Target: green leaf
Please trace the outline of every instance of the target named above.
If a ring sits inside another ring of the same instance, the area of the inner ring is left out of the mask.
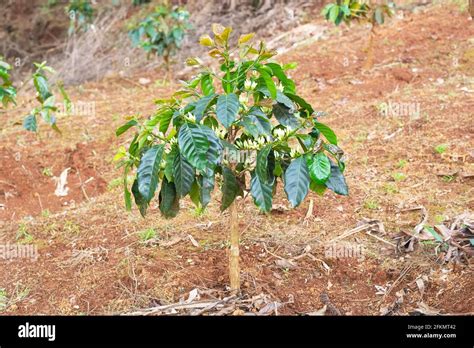
[[[235,120],[239,109],[239,101],[238,97],[233,93],[229,93],[231,94],[222,95],[218,97],[217,103],[217,107],[216,111],[218,119],[227,130]]]
[[[72,103],[67,93],[64,88],[64,86],[62,82],[61,82],[57,84],[57,86],[64,100],[64,102],[65,108],[67,113],[70,113],[72,108]]]
[[[268,63],[265,65],[271,68],[274,75],[279,79],[283,86],[284,87],[283,92],[286,93],[295,93],[296,89],[295,82],[286,76],[286,75],[283,69],[279,64],[275,63]]]
[[[222,169],[223,181],[222,190],[221,211],[226,210],[234,201],[237,196],[241,194],[242,191],[239,185],[237,180],[232,171],[232,170],[227,167],[223,166]]]
[[[124,196],[125,206],[127,211],[131,211],[131,204],[132,206],[131,197],[131,193],[128,188],[128,175],[130,167],[130,164],[126,164],[124,168],[123,181]]]
[[[194,180],[190,190],[189,193],[190,198],[193,203],[194,203],[196,207],[200,207],[201,206],[200,199],[200,187],[197,180]]]
[[[48,83],[46,79],[43,75],[35,75],[33,80],[35,88],[38,93],[41,100],[39,101],[43,102],[47,99],[52,96],[51,91],[50,93]]]
[[[255,172],[256,174],[262,182],[266,183],[270,183],[273,181],[273,177],[271,178],[269,177],[268,166],[268,159],[270,152],[272,149],[272,144],[268,144],[259,151],[257,155]]]
[[[159,131],[165,134],[167,131],[171,122],[174,112],[174,110],[170,109],[166,109],[162,111],[157,115],[159,124]]]
[[[291,112],[290,108],[289,108],[283,104],[279,103],[276,103],[273,107],[273,113],[279,122],[281,124],[288,127],[294,129],[300,126],[298,119]]]
[[[24,128],[29,131],[36,132],[37,130],[37,123],[36,116],[34,115],[29,115],[25,117],[23,124]]]
[[[284,176],[285,180],[284,179],[285,186],[284,186],[288,199],[293,207],[296,207],[303,201],[307,194],[309,189],[310,179],[307,165],[306,160],[304,156],[300,156],[292,161],[286,171]]]
[[[348,187],[345,180],[344,176],[341,171],[339,167],[333,163],[331,163],[331,174],[325,184],[327,188],[328,188],[334,192],[341,195],[348,195]]]
[[[139,209],[140,213],[144,218],[148,207],[148,203],[139,192],[138,178],[137,180],[136,178],[132,186],[132,193],[134,197],[135,202]]]
[[[377,7],[375,10],[374,15],[375,21],[380,25],[382,25],[384,22],[384,16],[383,11],[381,7]]]
[[[319,122],[315,122],[314,127],[315,128],[325,136],[328,141],[332,144],[337,145],[337,137],[333,130],[326,125]]]
[[[284,105],[292,111],[294,111],[294,105],[291,99],[283,93],[278,90],[277,90],[276,94],[276,98],[274,98],[276,101]],[[258,91],[262,92],[265,96],[270,97],[271,97],[270,93],[267,87],[263,86],[258,88]]]
[[[174,170],[174,162],[179,153],[179,148],[178,150],[177,146],[173,146],[170,151],[166,156],[165,163],[164,174],[167,178],[169,182],[173,182],[174,180],[174,174],[173,176]]]
[[[164,145],[155,145],[146,151],[142,157],[137,171],[138,189],[141,195],[145,200],[145,201],[150,202],[153,197],[157,187],[159,179],[158,173],[159,175],[160,166],[164,149]]]
[[[116,135],[117,137],[121,135],[127,131],[129,129],[134,126],[138,125],[138,123],[136,120],[132,119],[120,127],[116,130]]]
[[[201,81],[201,87],[202,93],[206,96],[213,94],[214,94],[215,90],[213,85],[212,84],[212,76],[208,74],[206,74],[202,76]]]
[[[175,217],[179,211],[179,197],[176,191],[175,183],[170,182],[164,177],[161,185],[161,189],[159,195],[159,208],[162,214],[167,218]]]
[[[205,131],[198,125],[191,123],[184,123],[179,130],[178,138],[178,142],[181,152],[188,161],[197,169],[203,172],[208,165],[207,154],[210,145]]]
[[[444,241],[444,239],[431,227],[427,226],[423,228],[428,232],[434,237],[437,242],[443,243]]]
[[[310,104],[306,102],[303,98],[295,94],[289,93],[285,93],[287,97],[294,101],[296,103],[304,110],[307,112],[307,116],[309,116],[313,114],[314,112],[314,110]]]
[[[271,76],[268,72],[261,68],[258,69],[258,70],[269,92],[272,99],[276,99],[277,97],[277,89],[273,80]]]
[[[247,132],[255,138],[257,138],[263,135],[267,136],[271,136],[271,129],[272,127],[270,122],[266,115],[262,112],[260,108],[255,106],[250,109],[249,113],[242,118],[242,124]]]
[[[259,177],[259,176],[252,172],[252,177],[251,181],[250,190],[252,196],[254,200],[255,205],[263,212],[267,212],[271,211],[272,207],[273,191],[273,184],[263,182]]]
[[[322,184],[327,180],[331,172],[331,164],[329,159],[323,152],[319,152],[311,156],[308,157],[308,163],[310,178],[315,182]]]
[[[335,23],[339,15],[339,6],[336,5],[332,7],[329,12],[329,20],[334,23]]]
[[[320,184],[316,182],[312,181],[310,183],[310,190],[316,193],[321,196],[323,196],[327,188],[324,184]]]
[[[209,203],[211,199],[211,193],[213,192],[215,183],[214,173],[212,173],[212,175],[203,174],[199,179],[200,193],[200,201],[203,208],[205,208]]]
[[[174,177],[174,181],[177,193],[179,197],[183,197],[187,195],[191,189],[191,187],[195,179],[195,173],[194,169],[191,164],[187,161],[181,153],[175,156],[174,165],[174,172],[173,170]]]
[[[270,136],[272,131],[272,126],[270,122],[266,116],[259,116],[252,114],[247,114],[242,119],[242,124],[247,132],[256,139],[263,135]]]
[[[202,129],[206,135],[209,143],[209,149],[206,154],[208,166],[212,171],[219,164],[220,164],[223,147],[220,140],[216,135],[212,129],[206,126],[201,126],[201,130]]]
[[[217,97],[217,95],[216,94],[212,94],[204,97],[203,97],[196,102],[196,105],[193,113],[195,117],[197,122],[200,122],[208,108],[213,105]]]

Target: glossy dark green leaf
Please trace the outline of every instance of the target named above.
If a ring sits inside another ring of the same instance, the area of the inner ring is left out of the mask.
[[[252,107],[247,115],[242,118],[242,124],[247,132],[255,138],[262,136],[271,136],[271,132],[272,126],[269,120],[265,114],[257,107]]]
[[[227,209],[234,201],[237,196],[241,193],[241,189],[236,178],[233,173],[232,170],[227,167],[223,166],[222,169],[223,182],[222,187],[222,197],[220,210],[223,211]]]
[[[273,190],[273,183],[266,183],[261,180],[258,175],[252,172],[252,177],[251,181],[250,190],[252,196],[255,204],[261,211],[266,212],[270,212],[272,208]]]
[[[197,169],[203,171],[208,165],[207,158],[207,154],[210,145],[205,131],[198,125],[191,123],[184,123],[179,130],[178,138],[178,142],[181,152],[188,161]]]
[[[142,197],[148,202],[150,202],[154,195],[159,181],[159,175],[160,166],[164,149],[164,145],[155,145],[146,151],[143,155],[140,161],[137,172],[138,189]]]
[[[212,129],[206,126],[201,126],[201,128],[206,135],[209,143],[209,148],[206,154],[207,162],[208,166],[212,171],[218,165],[219,165],[221,160],[223,147],[221,142]]]
[[[285,93],[286,96],[296,103],[305,111],[306,111],[307,117],[313,114],[314,112],[314,110],[311,105],[307,102],[301,97],[295,94],[291,93]]]
[[[23,124],[24,128],[29,131],[36,132],[37,130],[37,123],[36,116],[34,115],[29,115],[25,117]]]
[[[193,113],[195,117],[197,122],[200,122],[208,108],[214,104],[216,100],[217,96],[216,94],[211,94],[204,97],[203,97],[196,102],[196,105]]]
[[[273,107],[273,113],[280,124],[289,127],[293,129],[298,128],[300,124],[298,120],[291,111],[291,109],[286,106],[285,105],[280,103],[276,103]]]
[[[284,177],[285,191],[287,195],[288,199],[293,207],[297,207],[304,199],[308,193],[310,181],[309,173],[307,164],[304,156],[300,156],[292,161],[288,168],[286,169]]]
[[[39,97],[41,102],[43,102],[53,95],[52,94],[49,89],[48,83],[46,79],[43,75],[35,75],[33,79],[34,85]]]
[[[138,207],[141,215],[145,217],[148,206],[148,201],[146,201],[140,193],[139,190],[138,179],[135,179],[135,180],[132,186],[132,193],[134,197],[135,203]]]
[[[176,187],[176,191],[179,197],[183,197],[187,195],[191,189],[191,187],[195,179],[195,171],[191,164],[186,160],[182,154],[175,155],[174,163],[173,167],[174,167],[173,173],[175,186]]]
[[[272,144],[268,144],[259,151],[257,155],[256,162],[255,172],[256,174],[262,182],[268,183],[274,181],[272,180],[274,179],[269,177],[268,166],[268,158],[270,153],[272,149]]]
[[[233,93],[222,95],[218,97],[216,110],[217,118],[226,129],[230,127],[230,126],[235,120],[240,106],[238,97]]]
[[[167,218],[171,218],[176,216],[179,211],[179,197],[176,191],[175,183],[169,181],[164,177],[161,185],[161,189],[159,195],[159,208],[163,216]]]
[[[210,175],[206,174],[202,175],[199,179],[200,193],[200,201],[203,208],[205,208],[209,203],[211,199],[211,193],[213,192],[215,184],[215,180],[214,173],[210,173]]]
[[[167,178],[168,181],[173,182],[174,180],[174,163],[175,159],[179,152],[179,150],[177,146],[173,146],[168,154],[166,154],[165,163],[164,174]]]
[[[167,131],[171,122],[174,112],[174,110],[171,109],[167,110],[162,110],[158,116],[159,120],[159,131],[165,134]]]
[[[341,195],[348,195],[349,193],[347,184],[343,174],[340,169],[336,164],[332,163],[331,164],[331,173],[328,179],[325,183],[326,187],[328,188],[334,192]]]

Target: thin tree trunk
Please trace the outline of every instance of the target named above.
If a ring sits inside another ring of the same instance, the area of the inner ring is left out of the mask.
[[[237,203],[235,200],[228,209],[230,214],[229,218],[230,234],[230,248],[229,265],[230,287],[231,291],[236,293],[240,293],[240,275],[239,256],[239,252],[240,234],[238,220],[238,210]]]

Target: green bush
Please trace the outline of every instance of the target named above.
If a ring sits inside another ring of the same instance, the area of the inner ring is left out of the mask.
[[[11,70],[11,66],[3,60],[3,59],[0,55],[0,78],[2,79],[2,83],[0,85],[0,99],[2,103],[3,107],[7,107],[9,103],[16,104],[16,90],[12,83],[11,78],[9,71]]]
[[[178,49],[180,49],[186,33],[191,27],[189,23],[189,14],[184,8],[178,7],[160,6],[155,8],[154,12],[141,21],[136,25],[132,25],[129,31],[129,35],[132,41],[133,45],[143,48],[147,53],[162,56],[168,68],[170,57],[175,54]]]

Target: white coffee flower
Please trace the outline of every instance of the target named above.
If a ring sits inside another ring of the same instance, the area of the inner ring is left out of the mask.
[[[299,152],[295,149],[291,149],[290,153],[290,157],[293,158],[297,157],[299,154]]]
[[[249,80],[246,80],[244,84],[244,86],[245,90],[250,91],[254,91],[257,86],[257,82]]]
[[[188,114],[184,117],[188,120],[192,122],[195,122],[196,120],[195,116],[189,112],[188,113]]]
[[[286,135],[286,131],[280,128],[278,128],[273,130],[273,133],[276,138],[280,140],[284,139],[285,135]]]
[[[239,102],[244,105],[247,105],[249,100],[247,94],[242,94],[244,93],[240,94],[239,98]]]

